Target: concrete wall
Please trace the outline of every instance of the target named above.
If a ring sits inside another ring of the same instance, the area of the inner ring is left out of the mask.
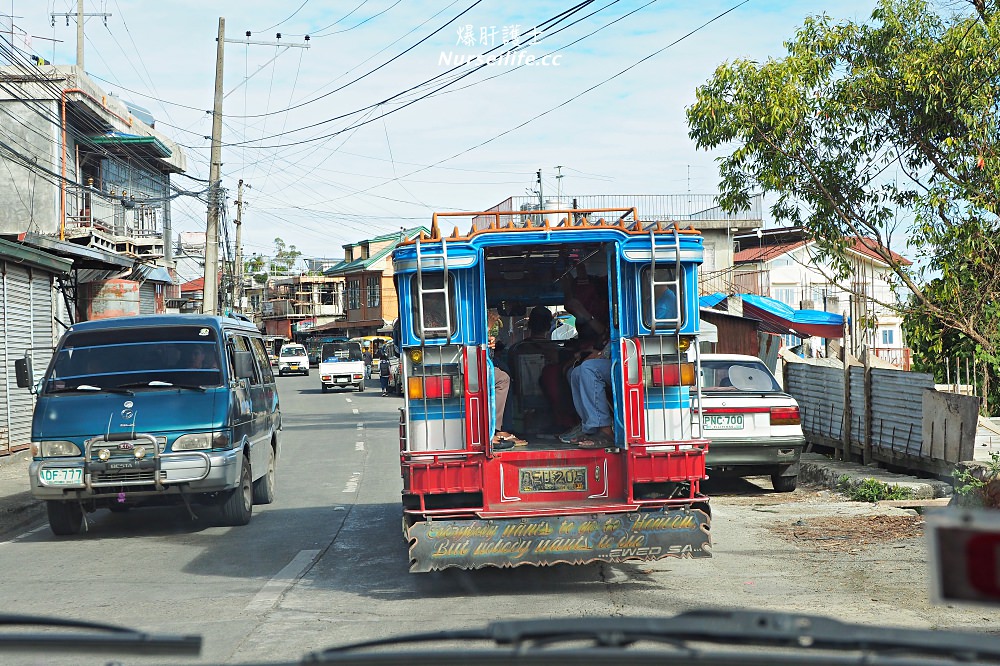
[[[59,189],[44,177],[4,156],[4,168],[0,169],[0,233],[19,233],[27,231],[49,234],[58,233],[59,203]],[[60,154],[61,137],[58,125],[59,111],[57,103],[51,100],[38,102],[30,106],[12,99],[4,92],[0,100],[0,120],[4,128],[3,141],[19,153],[35,160],[38,165],[56,173],[61,173]],[[71,169],[66,176],[71,177]]]

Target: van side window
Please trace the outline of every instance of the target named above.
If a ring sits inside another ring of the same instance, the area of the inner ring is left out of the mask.
[[[248,338],[242,335],[232,335],[230,339],[231,343],[230,348],[231,352],[248,352],[256,359],[256,355]],[[258,385],[261,383],[261,377],[259,363],[254,363],[254,375],[251,379],[251,384]],[[230,359],[231,367],[235,368],[232,356]]]
[[[258,365],[263,378],[264,383],[272,383],[274,379],[269,357],[266,350],[262,339],[258,338],[251,339],[253,351],[257,360]]]

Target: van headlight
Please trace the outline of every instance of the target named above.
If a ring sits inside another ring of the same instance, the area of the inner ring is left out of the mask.
[[[213,431],[215,432],[197,433],[192,433],[181,435],[176,439],[171,447],[173,451],[202,450],[216,448],[228,448],[230,444],[228,433],[225,431]]]
[[[74,443],[67,441],[43,441],[32,443],[32,449],[35,456],[42,457],[64,457],[77,456],[81,455],[79,447]]]

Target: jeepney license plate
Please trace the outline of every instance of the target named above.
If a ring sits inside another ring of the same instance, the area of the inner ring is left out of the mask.
[[[83,485],[83,469],[79,467],[71,468],[41,468],[39,471],[39,479],[42,484],[48,486]]]
[[[521,492],[546,492],[587,491],[587,476],[585,467],[558,467],[556,468],[524,468],[519,471],[519,486]]]
[[[703,422],[705,430],[735,430],[744,428],[744,414],[707,414],[703,416]]]

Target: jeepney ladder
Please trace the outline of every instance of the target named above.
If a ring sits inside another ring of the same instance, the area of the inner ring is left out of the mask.
[[[440,239],[440,253],[427,253],[423,249],[421,240],[418,236],[415,243],[417,270],[417,291],[418,311],[420,318],[420,330],[421,346],[425,344],[427,332],[434,333],[444,333],[449,345],[451,341],[451,309],[449,285],[449,275],[447,251],[445,238]],[[439,326],[425,326],[425,296],[441,294],[443,298],[444,310],[444,323]],[[438,259],[442,261],[443,273],[442,288],[425,288],[424,283],[424,275],[425,269],[424,262]]]
[[[673,330],[673,346],[677,375],[680,378],[684,359],[679,350],[680,340],[680,327],[683,320],[681,288],[683,277],[680,248],[680,239],[676,226],[671,227],[673,244],[661,241],[658,245],[655,225],[650,231],[650,277],[649,288],[650,326],[653,337],[649,344],[653,345],[652,339],[656,341],[656,355],[662,359],[666,355],[665,334],[668,329]],[[661,384],[659,393],[662,407],[660,411],[664,433],[670,433],[669,424],[673,421],[679,425],[678,439],[686,439],[693,434],[693,425],[689,419],[682,418],[670,419],[671,413],[679,417],[684,408],[678,407],[676,411],[667,407],[667,387]],[[659,250],[672,251],[672,255],[666,262],[673,265],[673,279],[657,280],[657,255]],[[669,290],[674,300],[673,307],[674,317],[659,317],[656,308],[658,292]],[[690,430],[685,434],[685,420]],[[680,391],[678,386],[678,401]],[[654,351],[650,349],[646,353]]]
[[[422,248],[423,242],[418,235],[415,245],[417,272],[417,300],[419,319],[420,347],[425,368],[429,363],[428,350],[426,346],[427,334],[443,333],[450,345],[452,336],[451,325],[451,310],[448,261],[446,239],[440,238],[440,252],[428,252]],[[425,311],[425,297],[441,294],[443,301],[443,321],[442,325],[426,326]],[[442,271],[442,288],[428,288],[424,287],[425,262],[441,260]],[[421,399],[424,410],[423,424],[424,428],[424,440],[429,447],[431,442],[429,408],[430,400],[427,396],[426,384],[428,377],[426,373],[422,376],[425,384]],[[444,433],[446,399],[444,389],[444,374],[442,369],[437,378],[440,383],[438,402],[441,410],[440,422]],[[435,347],[438,357],[438,368],[443,365],[442,351],[440,347]]]
[[[670,326],[675,329],[679,328],[682,319],[680,286],[682,281],[682,273],[679,235],[676,227],[672,227],[673,246],[663,243],[658,247],[655,228],[650,228],[650,247],[651,257],[649,293],[652,331],[655,335],[658,328]],[[666,288],[672,291],[674,298],[674,306],[675,318],[658,318],[656,310],[657,288]],[[658,249],[673,250],[673,280],[657,280],[656,275]]]

